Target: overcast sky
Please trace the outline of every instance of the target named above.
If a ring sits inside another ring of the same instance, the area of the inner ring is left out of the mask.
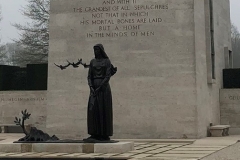
[[[1,23],[0,24],[1,33],[0,36],[2,40],[3,43],[10,42],[11,42],[11,39],[14,39],[18,37],[18,32],[15,28],[11,26],[11,23],[24,23],[28,20],[20,14],[20,9],[27,4],[27,1],[25,0],[0,0],[0,5],[2,9],[2,15],[3,19]],[[239,29],[240,31],[240,18],[239,20],[240,14],[240,0],[230,0],[231,4],[231,17],[232,21]]]

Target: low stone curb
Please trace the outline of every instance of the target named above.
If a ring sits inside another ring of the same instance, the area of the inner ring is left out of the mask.
[[[120,142],[116,143],[67,143],[14,143],[0,144],[0,151],[3,152],[9,153],[10,152],[19,152],[23,153],[28,152],[44,152],[65,153],[123,153],[128,152],[134,150],[134,143],[132,142]]]

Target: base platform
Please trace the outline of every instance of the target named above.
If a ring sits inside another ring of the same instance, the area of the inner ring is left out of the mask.
[[[128,152],[134,150],[134,143],[132,142],[118,142],[116,143],[4,143],[0,144],[0,151],[3,152],[7,153],[12,152],[19,152],[23,153],[28,152],[43,152],[64,153],[123,153]]]

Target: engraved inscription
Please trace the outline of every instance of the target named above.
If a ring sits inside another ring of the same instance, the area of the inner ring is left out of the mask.
[[[73,12],[80,15],[80,19],[79,24],[82,26],[92,26],[93,30],[86,32],[86,38],[90,39],[91,38],[101,38],[130,37],[134,37],[138,36],[143,37],[153,36],[157,36],[154,30],[149,30],[149,25],[159,24],[165,22],[158,11],[162,11],[166,12],[169,8],[169,4],[158,4],[159,2],[154,2],[154,4],[146,4],[136,0],[98,0],[101,1],[101,5],[95,6],[84,6],[73,8]]]
[[[0,98],[0,102],[15,102],[19,101],[17,102],[26,101],[30,101],[28,102],[33,101],[45,101],[48,99],[43,97],[31,98],[24,98],[18,97],[20,98]]]
[[[240,96],[238,95],[230,95],[227,97],[231,100],[237,100],[235,101],[240,100]]]

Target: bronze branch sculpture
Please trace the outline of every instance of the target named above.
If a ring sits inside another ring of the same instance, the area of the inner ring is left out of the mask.
[[[15,117],[15,121],[14,122],[15,124],[20,126],[23,130],[24,134],[28,135],[26,134],[28,134],[25,128],[24,121],[25,123],[25,120],[29,119],[29,118],[31,114],[28,113],[27,110],[23,110],[25,111],[21,111],[21,112],[23,116],[22,117],[22,121],[21,118],[19,118]]]
[[[18,125],[22,128],[25,135],[26,136],[18,140],[20,142],[38,142],[55,141],[60,139],[54,135],[51,138],[48,134],[43,132],[44,131],[39,130],[35,127],[31,127],[30,132],[30,133],[27,132],[25,128],[25,124],[24,126],[25,120],[26,120],[30,118],[31,114],[28,113],[27,110],[25,110],[21,112],[22,114],[22,119],[20,118],[15,117],[15,121],[14,121],[16,125]]]

